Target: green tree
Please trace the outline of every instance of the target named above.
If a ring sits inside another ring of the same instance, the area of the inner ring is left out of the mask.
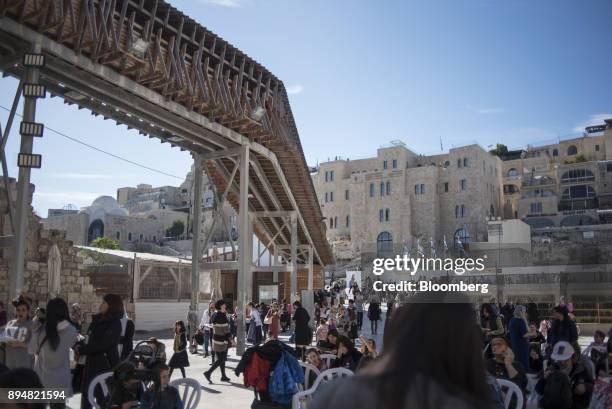
[[[119,244],[118,242],[110,238],[100,236],[91,242],[91,246],[98,248],[107,249],[117,250],[120,249]]]
[[[497,145],[496,143],[496,148],[490,151],[492,154],[497,156],[501,158],[503,156],[507,155],[508,153],[508,149],[506,145],[498,143]]]
[[[182,235],[185,229],[185,225],[183,221],[181,220],[176,220],[172,223],[171,227],[166,230],[166,236],[176,238]]]

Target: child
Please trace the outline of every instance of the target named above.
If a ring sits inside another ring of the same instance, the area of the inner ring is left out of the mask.
[[[593,362],[596,369],[596,374],[603,370],[605,373],[605,361],[607,358],[608,352],[606,343],[604,342],[605,338],[605,333],[599,329],[594,332],[594,341],[587,347],[587,351],[585,351],[585,354],[588,355]]]
[[[329,329],[328,324],[327,326],[325,318],[321,318],[320,321],[320,325],[317,327],[316,332],[316,336],[317,346],[319,346],[320,342],[325,341],[327,340],[327,336]]]
[[[159,383],[155,383],[153,388],[145,392],[142,398],[139,409],[183,409],[183,403],[181,400],[178,390],[173,386],[169,386],[170,372],[169,367],[164,364],[159,364],[157,367],[159,378]]]
[[[175,332],[173,348],[174,353],[169,362],[170,372],[170,378],[175,368],[179,368],[184,379],[186,376],[184,367],[190,366],[189,365],[187,350],[187,346],[186,329],[183,321],[175,321]]]

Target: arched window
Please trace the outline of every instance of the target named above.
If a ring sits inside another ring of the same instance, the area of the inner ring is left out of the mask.
[[[387,181],[386,184],[386,195],[391,195],[391,185],[390,181]]]
[[[552,155],[555,157],[559,155],[559,153],[558,149],[554,148],[556,149],[553,149]]]
[[[445,161],[444,164],[444,168],[448,168],[446,167],[450,166],[450,161]]]
[[[577,147],[573,145],[570,145],[567,149],[567,156],[576,155],[578,151],[577,152]]]
[[[570,183],[579,182],[592,181],[595,179],[594,174],[590,170],[586,169],[573,169],[564,173],[563,172],[561,179],[561,183]]]
[[[392,237],[390,233],[385,231],[380,233],[377,238],[377,257],[381,258],[386,257],[392,255],[393,250],[393,246]]]
[[[468,230],[464,228],[461,228],[456,231],[454,235],[455,240],[454,241],[456,247],[460,241],[462,245],[464,245],[470,241],[470,238]]]
[[[567,189],[563,191],[561,199],[564,200],[578,199],[587,198],[592,198],[596,196],[596,193],[593,187],[585,185],[579,185],[577,186],[572,186]]]
[[[512,168],[507,171],[507,177],[511,178],[516,177],[518,177],[518,172],[516,168]]]

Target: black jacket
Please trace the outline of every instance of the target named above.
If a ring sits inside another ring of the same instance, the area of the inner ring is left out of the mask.
[[[309,345],[312,341],[312,330],[309,326],[310,317],[307,311],[302,307],[300,307],[295,310],[293,318],[295,322],[295,345]]]
[[[124,336],[120,337],[120,342],[122,346],[122,350],[120,358],[121,361],[125,360],[132,351],[133,349],[133,339],[135,331],[135,326],[132,320],[128,319],[126,325],[126,330]]]
[[[575,343],[578,339],[578,335],[577,328],[575,322],[566,316],[563,321],[555,320],[553,322],[551,328],[548,333],[548,337],[547,342],[553,347],[557,342],[562,341],[566,341],[570,343]]]
[[[98,314],[92,317],[92,322],[88,330],[88,343],[79,347],[79,354],[86,356],[82,386],[82,393],[86,396],[90,382],[93,378],[101,373],[109,371],[119,362],[118,346],[121,336],[121,314],[112,315],[111,316]],[[86,399],[82,399],[82,408],[88,408],[90,407]]]

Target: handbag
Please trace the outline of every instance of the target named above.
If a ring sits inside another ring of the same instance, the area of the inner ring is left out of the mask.
[[[195,340],[198,345],[203,345],[204,341],[204,336],[203,332],[199,329],[198,329],[195,334],[194,337]]]
[[[272,323],[272,316],[270,315],[271,316],[266,316],[263,323],[266,325],[271,325]]]

